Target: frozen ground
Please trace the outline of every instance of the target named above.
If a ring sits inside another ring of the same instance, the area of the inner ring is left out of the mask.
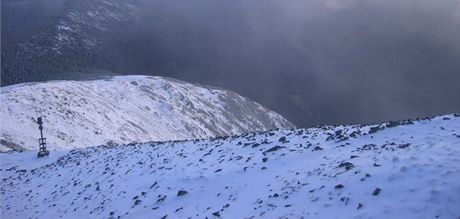
[[[191,84],[181,81],[167,78],[144,76],[117,76],[102,80],[80,81],[55,81],[40,83],[28,83],[3,87],[0,88],[1,105],[0,110],[1,119],[0,130],[0,151],[15,150],[31,150],[38,148],[39,129],[34,119],[39,116],[44,116],[44,133],[47,140],[49,149],[69,149],[80,147],[97,146],[108,142],[121,143],[192,139],[234,135],[250,132],[270,130],[278,128],[290,128],[295,127],[280,115],[263,107],[259,104],[230,91]]]
[[[345,126],[273,131],[233,137],[194,141],[134,144],[112,147],[102,146],[51,153],[50,157],[37,160],[35,152],[2,154],[0,190],[1,200],[1,218],[207,218],[421,218],[460,218],[460,118],[458,113],[429,119],[408,121],[368,126]]]

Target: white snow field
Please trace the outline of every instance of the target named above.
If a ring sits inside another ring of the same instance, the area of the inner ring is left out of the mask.
[[[0,151],[38,149],[39,129],[34,119],[39,116],[44,116],[44,134],[47,139],[49,149],[68,149],[105,144],[110,141],[116,143],[195,139],[242,134],[250,132],[271,130],[279,128],[290,128],[295,127],[280,115],[263,107],[259,104],[230,91],[196,85],[173,79],[168,78],[144,76],[118,76],[100,80],[82,81],[55,81],[39,83],[30,83],[1,87],[0,92],[1,106]]]
[[[221,138],[157,143],[142,143],[110,147],[106,146],[92,147],[51,153],[50,157],[37,159],[34,151],[1,154],[0,209],[2,218],[330,218],[441,218],[460,219],[460,114],[452,114],[429,119],[413,120],[366,126],[343,126],[273,131]]]

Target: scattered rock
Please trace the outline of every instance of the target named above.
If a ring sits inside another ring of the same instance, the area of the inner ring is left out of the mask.
[[[375,127],[370,127],[369,134],[372,134],[377,132],[381,130],[383,130],[386,128],[382,126],[373,126]]]
[[[408,143],[404,144],[398,145],[398,149],[399,148],[403,149],[409,147],[410,145],[411,144]]]
[[[347,197],[343,197],[340,199],[343,203],[344,201],[346,206],[347,205],[349,201],[349,198]]]
[[[353,168],[354,166],[352,163],[348,162],[343,162],[339,164],[338,167],[341,168],[343,167],[344,168],[347,170],[349,170]]]
[[[316,146],[313,150],[313,151],[322,150],[324,149],[319,146]]]

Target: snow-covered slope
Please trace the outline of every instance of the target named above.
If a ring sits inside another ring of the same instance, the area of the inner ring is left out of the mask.
[[[61,151],[43,159],[37,159],[32,152],[5,154],[0,155],[2,162],[0,188],[2,218],[57,218],[61,216],[67,218],[279,218],[460,218],[460,115],[454,114],[428,119],[369,126],[343,126],[275,131],[232,137],[195,141],[135,144],[112,147],[104,146],[73,150],[68,152]]]
[[[1,105],[0,150],[7,150],[38,149],[39,129],[33,120],[40,115],[44,115],[44,133],[50,149],[59,149],[100,145],[112,141],[116,143],[194,139],[221,136],[235,135],[249,132],[269,130],[280,128],[290,128],[294,126],[281,116],[248,99],[229,91],[194,85],[177,80],[158,77],[142,76],[116,76],[104,80],[82,81],[56,81],[41,83],[29,83],[4,87],[0,88]]]

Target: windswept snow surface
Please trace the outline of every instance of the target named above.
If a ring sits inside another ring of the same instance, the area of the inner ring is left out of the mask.
[[[133,144],[113,147],[103,146],[72,150],[60,157],[52,153],[50,157],[37,160],[33,152],[2,154],[1,181],[1,218],[206,218],[422,218],[460,218],[460,118],[458,113],[429,119],[397,122],[368,126],[344,126],[274,131],[239,136],[196,141]]]
[[[54,81],[42,83],[29,83],[4,87],[0,87],[1,109],[0,151],[10,150],[37,149],[38,145],[39,131],[34,119],[39,116],[44,115],[44,133],[47,140],[49,149],[60,149],[101,145],[111,141],[118,143],[194,139],[234,135],[251,132],[271,130],[279,128],[290,128],[295,127],[280,115],[246,98],[229,91],[196,85],[168,78],[144,76],[116,76],[103,80],[81,81]]]

